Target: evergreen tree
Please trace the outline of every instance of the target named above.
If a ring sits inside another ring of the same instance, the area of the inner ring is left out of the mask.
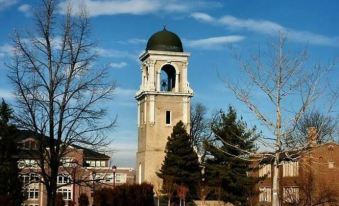
[[[190,141],[190,137],[186,130],[183,122],[179,121],[174,127],[171,135],[168,139],[165,151],[166,155],[158,176],[163,179],[164,183],[164,190],[168,190],[168,188],[173,188],[173,184],[178,186],[181,185],[188,187],[190,196],[196,196],[196,184],[200,181],[201,177],[200,165],[198,159],[197,155],[193,148],[192,141]]]
[[[17,154],[18,152],[15,139],[16,137],[16,130],[15,126],[9,124],[9,121],[11,118],[12,111],[6,102],[3,99],[0,108],[0,175],[0,196],[2,200],[6,202],[6,205],[15,206],[19,206],[23,199],[21,191],[21,184],[19,176],[19,170],[17,166]]]
[[[211,124],[211,129],[214,136],[214,141],[205,142],[205,147],[207,154],[205,165],[205,171],[207,184],[216,188],[216,198],[220,199],[226,202],[230,202],[236,205],[246,205],[247,200],[251,193],[256,181],[253,177],[248,177],[247,174],[251,169],[251,164],[248,160],[248,152],[252,152],[256,150],[254,142],[259,136],[256,132],[256,128],[248,129],[246,123],[241,119],[238,121],[236,111],[230,106],[226,115],[222,110],[218,115],[217,114]]]

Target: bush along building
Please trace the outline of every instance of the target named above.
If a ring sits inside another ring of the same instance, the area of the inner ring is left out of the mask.
[[[72,205],[74,200],[75,205],[79,205],[79,200],[83,201],[87,198],[89,204],[92,205],[94,192],[104,188],[113,188],[116,186],[124,184],[133,184],[135,179],[135,171],[131,168],[122,168],[114,166],[110,166],[109,162],[110,158],[108,155],[76,145],[69,145],[67,151],[62,161],[57,180],[57,192],[65,203],[65,205]],[[46,189],[44,187],[42,183],[43,179],[39,174],[41,170],[41,165],[39,165],[39,154],[37,148],[37,142],[34,133],[27,131],[19,131],[18,145],[19,149],[18,159],[18,167],[20,171],[20,176],[22,184],[22,191],[24,194],[24,206],[43,206],[47,205]]]
[[[280,161],[279,193],[280,205],[286,205],[339,205],[339,184],[338,180],[339,174],[339,144],[332,142],[317,144],[317,133],[316,129],[311,127],[308,130],[309,141],[307,149],[300,151],[288,151],[283,154]],[[272,179],[273,173],[272,159],[268,158],[263,158],[261,161],[256,163],[259,169],[250,175],[259,176],[261,180],[256,187],[256,191],[251,199],[252,205],[271,205],[272,197]],[[260,157],[260,153],[256,158]]]

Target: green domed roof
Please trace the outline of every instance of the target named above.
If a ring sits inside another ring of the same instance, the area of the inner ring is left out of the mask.
[[[150,37],[147,43],[146,50],[151,50],[166,51],[179,52],[183,52],[183,48],[182,43],[179,37],[174,33],[166,30],[166,28],[162,29],[164,30],[155,33]]]

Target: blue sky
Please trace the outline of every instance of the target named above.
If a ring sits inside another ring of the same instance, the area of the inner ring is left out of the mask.
[[[138,59],[139,54],[144,50],[148,38],[154,33],[162,29],[163,25],[180,36],[183,42],[184,50],[191,53],[189,68],[189,82],[195,93],[192,102],[201,102],[206,105],[210,114],[221,108],[226,109],[229,104],[234,105],[239,112],[250,125],[256,124],[259,128],[264,130],[261,126],[244,106],[235,100],[231,92],[227,90],[219,75],[236,79],[240,75],[238,67],[231,54],[229,47],[231,44],[244,54],[255,52],[259,45],[265,45],[269,41],[277,37],[277,30],[287,33],[290,48],[303,48],[307,46],[310,54],[311,63],[325,63],[339,57],[339,17],[338,12],[339,2],[335,0],[322,1],[310,0],[287,0],[283,1],[261,0],[249,0],[245,1],[233,0],[218,1],[208,0],[125,0],[75,0],[73,9],[76,13],[79,6],[85,3],[90,16],[92,37],[98,43],[96,50],[100,56],[97,65],[110,65],[112,79],[118,83],[114,99],[109,107],[112,118],[117,114],[118,118],[117,126],[110,136],[113,140],[112,149],[116,151],[113,155],[113,162],[119,166],[134,166],[137,143],[137,130],[136,123],[137,111],[134,95],[140,85],[140,65]],[[4,64],[11,55],[11,36],[14,30],[23,31],[33,28],[34,24],[32,12],[38,1],[20,0],[0,0],[0,96],[12,103],[16,100],[11,94],[12,88],[6,76],[6,68]],[[337,83],[339,73],[337,68],[332,74],[330,81]],[[63,9],[66,3],[60,0],[58,14],[63,16]]]

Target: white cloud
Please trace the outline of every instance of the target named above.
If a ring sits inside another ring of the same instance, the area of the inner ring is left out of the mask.
[[[133,39],[129,39],[127,42],[131,44],[144,44],[148,41],[146,39],[132,38]]]
[[[212,37],[204,39],[192,40],[187,40],[187,44],[189,47],[205,49],[218,49],[222,47],[223,45],[233,43],[239,42],[245,39],[245,37],[244,36],[234,35],[229,35],[231,36],[226,36]]]
[[[114,101],[116,105],[119,105],[125,107],[135,107],[135,101],[134,97],[136,93],[136,90],[123,88],[119,87],[117,87],[114,92]]]
[[[118,86],[115,90],[115,94],[119,96],[131,97],[133,98],[136,93],[136,90],[123,88],[119,87]]]
[[[112,68],[118,68],[119,69],[127,66],[127,63],[125,62],[120,62],[118,63],[110,63],[108,66]]]
[[[31,5],[27,4],[23,4],[19,6],[18,9],[19,11],[23,13],[27,16],[30,16],[31,14],[31,9],[32,9]]]
[[[174,12],[178,13],[187,12],[195,10],[199,8],[204,8],[220,6],[220,3],[210,1],[202,0],[190,0],[186,1],[174,0],[73,0],[71,3],[74,14],[79,14],[81,8],[85,8],[88,12],[89,16],[112,15],[126,14],[139,15],[153,13],[158,13],[165,12],[170,13]],[[59,4],[60,13],[64,14],[69,4],[69,1],[64,1]]]
[[[215,21],[214,18],[209,15],[205,13],[197,12],[196,12],[191,15],[191,16],[197,20],[203,21],[206,22],[211,22]]]
[[[0,58],[3,57],[8,56],[12,56],[14,53],[14,49],[12,45],[6,43],[6,44],[1,45],[0,48]]]
[[[202,22],[226,26],[232,29],[246,29],[246,30],[274,36],[279,34],[280,31],[287,36],[287,38],[293,41],[312,44],[316,45],[331,46],[339,47],[339,37],[330,37],[306,31],[301,31],[287,28],[275,22],[264,20],[247,19],[243,19],[228,15],[219,18],[215,18],[205,13],[193,13],[191,16],[195,19]]]
[[[5,9],[17,3],[17,0],[0,0],[0,11]]]
[[[10,92],[12,91],[1,89],[0,90],[0,99],[4,98],[5,100],[14,99],[14,95]]]
[[[118,50],[102,48],[103,47],[96,47],[95,49],[94,47],[94,52],[96,52],[100,57],[117,58],[123,58],[125,57],[135,59],[139,56],[136,54],[134,55],[129,52]]]

